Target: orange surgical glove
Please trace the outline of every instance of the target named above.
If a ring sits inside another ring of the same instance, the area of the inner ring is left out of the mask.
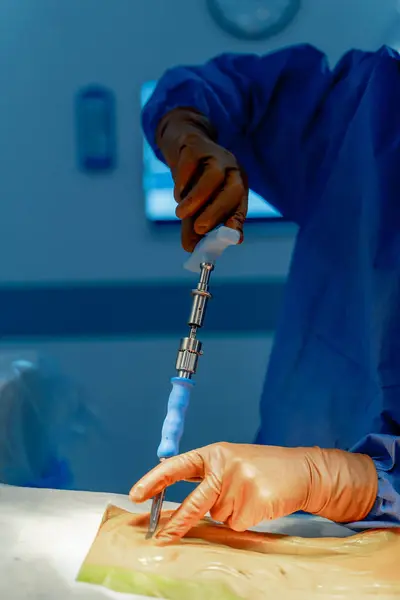
[[[232,154],[216,143],[216,133],[206,118],[192,109],[178,108],[166,114],[157,128],[156,141],[170,169],[175,183],[174,196],[177,203],[176,216],[182,220],[182,246],[187,252],[192,252],[202,236],[221,224],[239,230],[243,238],[243,225],[247,214],[248,196],[247,178]]]
[[[166,460],[143,477],[131,490],[130,497],[133,502],[139,503],[149,499],[168,486],[180,480],[201,480],[200,484],[184,501],[170,520],[156,536],[161,543],[167,543],[183,536],[209,511],[213,519],[225,523],[236,531],[243,531],[265,520],[270,520],[285,516],[301,510],[339,522],[352,522],[362,520],[371,510],[376,499],[378,487],[377,473],[372,459],[367,456],[334,449],[325,450],[318,447],[306,448],[294,448],[224,443],[216,443]]]

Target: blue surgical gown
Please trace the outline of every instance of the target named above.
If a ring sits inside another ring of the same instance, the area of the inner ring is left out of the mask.
[[[351,524],[355,528],[400,526],[400,81],[400,56],[385,46],[377,52],[350,51],[331,71],[324,55],[311,46],[301,45],[263,56],[224,54],[201,66],[172,68],[164,74],[143,113],[143,129],[158,158],[163,159],[155,143],[155,130],[162,115],[179,106],[192,107],[205,114],[217,129],[219,143],[231,151],[248,173],[250,187],[300,226],[261,403],[261,425],[256,442],[289,446],[314,445],[356,450],[373,457],[379,477],[379,494],[371,512],[363,523]]]

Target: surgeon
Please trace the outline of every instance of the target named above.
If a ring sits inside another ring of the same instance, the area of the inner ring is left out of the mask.
[[[143,502],[179,479],[201,482],[158,534],[160,544],[180,539],[209,510],[212,517],[242,531],[265,519],[273,519],[301,510],[358,528],[400,527],[400,56],[387,46],[376,52],[351,51],[331,70],[323,53],[305,44],[263,56],[226,54],[199,66],[173,68],[164,74],[143,113],[143,128],[156,155],[170,167],[175,184],[176,215],[182,220],[182,246],[190,253],[203,235],[222,223],[243,233],[247,209],[248,185],[299,226],[284,302],[261,403],[261,424],[255,445],[217,443],[165,461],[141,479],[131,490],[132,501]]]

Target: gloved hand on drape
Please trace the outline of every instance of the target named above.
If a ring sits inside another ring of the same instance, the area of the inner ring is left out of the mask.
[[[309,448],[293,448],[223,443],[216,443],[166,460],[143,477],[130,491],[131,500],[138,503],[149,499],[171,484],[181,480],[201,481],[198,487],[187,497],[171,519],[156,536],[160,543],[167,543],[184,536],[208,511],[216,521],[225,523],[236,531],[243,531],[265,520],[276,519],[302,510],[341,523],[360,521],[370,512],[376,499],[378,486],[376,469],[370,457],[334,449],[326,450],[317,447]]]
[[[156,135],[157,143],[172,174],[175,184],[174,196],[177,203],[176,215],[182,220],[182,244],[185,250],[191,252],[203,235],[222,223],[243,233],[243,224],[247,214],[248,194],[247,178],[237,163],[234,156],[216,143],[216,135],[207,119],[191,109],[178,108],[167,114],[160,122]]]

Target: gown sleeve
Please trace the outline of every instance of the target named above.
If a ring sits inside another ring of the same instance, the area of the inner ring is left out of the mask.
[[[400,436],[387,433],[380,434],[370,434],[364,437],[351,451],[365,454],[371,457],[374,461],[378,476],[378,492],[376,501],[372,509],[365,520],[357,523],[351,524],[351,528],[356,529],[366,529],[400,527]]]

